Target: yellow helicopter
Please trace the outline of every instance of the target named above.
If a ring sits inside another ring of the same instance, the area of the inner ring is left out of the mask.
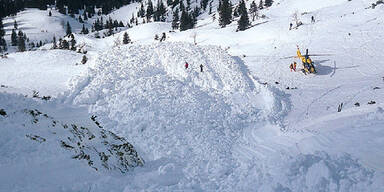
[[[298,58],[302,61],[303,67],[304,68],[300,70],[305,74],[312,73],[312,74],[316,74],[316,69],[314,65],[314,63],[310,57],[310,56],[329,56],[329,54],[311,54],[311,55],[308,53],[308,49],[306,49],[306,51],[305,55],[302,55],[300,49],[298,45],[297,46],[297,56],[284,57],[283,59],[292,58]]]
[[[303,56],[300,51],[299,46],[297,46],[297,57],[301,60],[303,64],[303,68],[302,70],[304,74],[311,73],[316,73],[316,70],[314,66],[313,62],[309,56],[308,51],[308,49],[306,49],[306,54]]]

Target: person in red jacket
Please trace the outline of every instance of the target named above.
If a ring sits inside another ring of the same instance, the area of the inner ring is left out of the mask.
[[[188,69],[189,64],[186,62],[185,63],[185,69]]]

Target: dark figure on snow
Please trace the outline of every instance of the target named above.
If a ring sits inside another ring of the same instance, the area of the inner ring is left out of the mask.
[[[166,35],[163,31],[162,36],[160,40],[160,42],[164,41],[166,39]]]
[[[203,71],[203,65],[201,63],[200,67],[202,73]]]
[[[293,25],[291,22],[290,25],[289,30],[291,30]]]
[[[188,69],[189,64],[186,62],[185,65],[185,69]]]
[[[313,15],[311,18],[311,22],[314,23],[315,23],[315,19]]]

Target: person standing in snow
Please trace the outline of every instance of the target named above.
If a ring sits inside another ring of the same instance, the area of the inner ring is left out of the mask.
[[[311,22],[314,23],[315,23],[315,19],[313,15],[311,18]]]
[[[203,65],[201,63],[200,67],[202,73],[203,71]]]
[[[160,42],[165,41],[166,37],[165,31],[164,33],[163,31],[162,36],[160,40]]]
[[[289,30],[291,30],[293,25],[291,22],[290,25]]]
[[[185,69],[188,69],[189,64],[186,62],[185,63]]]

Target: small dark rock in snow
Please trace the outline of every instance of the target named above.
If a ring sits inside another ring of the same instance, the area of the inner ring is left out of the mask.
[[[4,109],[0,109],[0,115],[4,116],[8,115],[7,114]]]

